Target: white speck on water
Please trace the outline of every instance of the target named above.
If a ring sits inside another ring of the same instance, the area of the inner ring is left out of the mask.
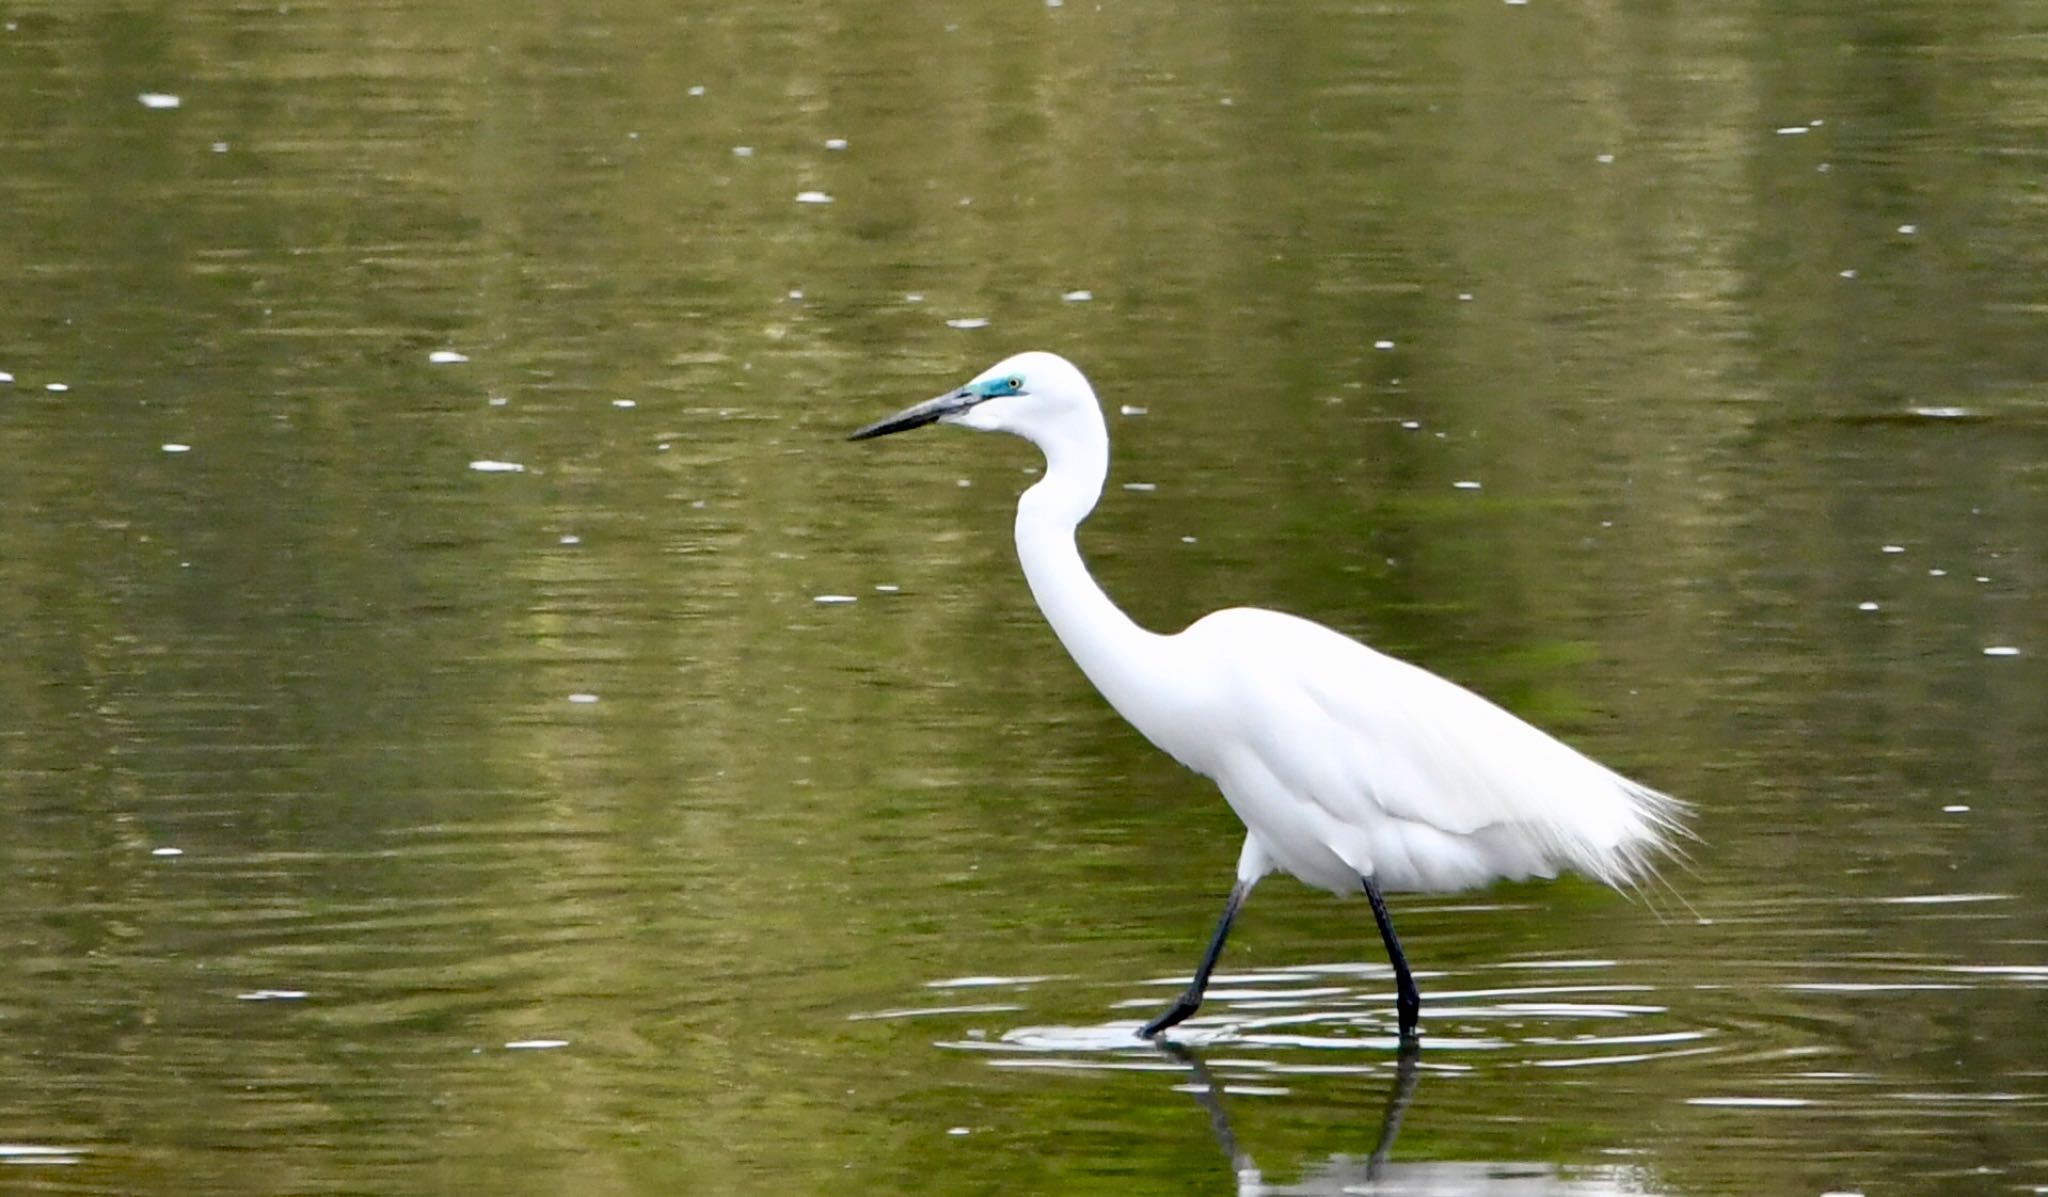
[[[1460,302],[1472,302],[1474,297],[1472,292],[1459,292],[1457,297]]]
[[[965,478],[959,478],[956,483],[958,487],[963,489],[967,488],[971,488],[973,484],[971,479]]]
[[[1880,605],[1874,601],[1863,601],[1858,604],[1858,611],[1872,612],[1880,609]]]
[[[1809,126],[1799,125],[1778,127],[1775,132],[1781,136],[1803,135],[1810,131]]]
[[[1942,809],[1942,813],[1966,813],[1971,810],[1970,806],[1966,804],[1947,804]]]
[[[573,704],[587,705],[597,703],[600,697],[594,693],[578,692],[567,695],[567,701]]]
[[[612,401],[612,407],[624,409],[633,408],[637,406],[637,401],[630,399],[616,399]]]
[[[987,327],[990,323],[989,318],[979,317],[947,319],[946,324],[950,327],[956,329],[969,330]]]
[[[1382,351],[1391,350],[1395,348],[1395,341],[1384,339],[1374,341],[1374,349]]]
[[[4,371],[0,371],[0,384],[12,384],[15,380],[14,375]]]
[[[68,392],[70,389],[69,384],[59,382],[45,383],[45,390],[49,392],[58,393]]]
[[[1183,544],[1193,544],[1197,543],[1197,537],[1190,535],[1183,535],[1180,539]]]
[[[1475,480],[1460,480],[1453,483],[1454,488],[1464,490],[1478,490],[1482,489],[1482,482]]]
[[[1122,489],[1127,491],[1146,492],[1156,491],[1157,487],[1156,483],[1142,482],[1130,482],[1122,485]]]
[[[693,85],[688,88],[687,94],[692,97],[701,97],[706,94],[706,87],[703,85]]]
[[[835,138],[829,138],[823,143],[826,149],[834,151],[842,151],[848,149],[848,141],[843,138],[833,137]]]
[[[1989,576],[1981,575],[1974,576],[1974,581],[1978,583],[1988,583],[1990,580]]]
[[[1149,409],[1143,406],[1127,404],[1121,404],[1118,411],[1122,416],[1133,417],[1148,415]]]
[[[801,204],[829,204],[833,202],[833,197],[823,191],[808,190],[797,193],[795,201]]]
[[[802,300],[804,297],[804,292],[800,289],[792,289],[786,293],[789,300]]]
[[[509,1041],[503,1045],[507,1050],[549,1050],[569,1046],[569,1040],[538,1038]]]
[[[1079,303],[1092,301],[1093,297],[1091,290],[1081,289],[1064,292],[1061,297],[1064,302]]]
[[[173,443],[165,443],[161,446],[161,450],[166,453],[176,454],[189,452],[191,448],[189,444],[171,442]]]
[[[857,596],[840,594],[821,594],[814,597],[813,602],[822,605],[837,605],[850,604],[857,601]]]
[[[487,401],[488,405],[494,407],[499,407],[506,406],[509,401],[506,397],[500,396],[490,396]]]
[[[1405,430],[1419,430],[1421,426],[1420,422],[1415,420],[1401,420],[1399,426]]]
[[[308,991],[301,990],[264,988],[238,994],[237,1001],[291,1001],[302,1000],[308,997]]]
[[[1972,414],[1970,409],[1958,406],[1928,406],[1911,408],[1910,414],[1924,418],[1945,419],[1966,418]]]
[[[1685,1104],[1697,1106],[1728,1107],[1789,1108],[1805,1107],[1813,1104],[1812,1100],[1804,1098],[1763,1096],[1714,1096],[1687,1098]]]
[[[1918,231],[1918,227],[1914,224],[1908,223],[1897,226],[1897,233],[1904,235],[1915,235]]]
[[[922,303],[925,299],[924,293],[918,292],[905,293],[905,301],[909,303]]]
[[[965,1136],[971,1133],[970,1128],[965,1126],[956,1126],[949,1129],[947,1133],[951,1136]]]
[[[467,355],[454,350],[436,350],[429,353],[429,361],[433,364],[456,364],[465,363],[470,360]]]
[[[11,1164],[76,1164],[85,1152],[83,1148],[57,1147],[38,1145],[0,1143],[0,1163]],[[7,27],[11,32],[14,28],[14,22],[9,22]]]
[[[212,152],[216,154],[224,154],[228,152],[230,147],[229,143],[225,141],[217,141],[212,143],[211,148]]]
[[[159,847],[151,850],[151,855],[155,857],[175,857],[183,855],[183,850],[175,847]]]
[[[900,592],[900,586],[893,584],[878,584],[873,588],[880,593],[896,593]]]
[[[565,534],[559,538],[558,543],[567,546],[580,545],[582,542],[580,536],[572,534]]]
[[[175,94],[167,93],[145,92],[139,94],[137,98],[144,107],[155,110],[163,110],[180,108],[182,102],[181,97]]]
[[[1893,544],[1884,544],[1881,551],[1886,554],[1900,554],[1906,551],[1904,546]]]
[[[515,462],[484,459],[469,462],[469,468],[474,471],[481,472],[524,472],[525,468],[523,464]]]
[[[1813,119],[1808,122],[1809,127],[1814,128],[1822,127],[1825,123],[1824,119]]]
[[[747,145],[737,145],[732,148],[732,155],[741,158],[749,158],[753,156],[755,152],[754,147]]]
[[[1939,568],[1930,568],[1928,571],[1928,576],[1933,577],[1942,577],[1947,575],[1947,570]]]
[[[661,442],[657,444],[657,452],[666,452],[670,451],[672,447],[669,442]]]
[[[1607,153],[1596,154],[1595,162],[1603,165],[1612,164],[1615,160],[1615,155]]]
[[[1983,648],[1983,655],[1990,657],[2017,657],[2021,655],[2021,651],[2017,646],[2009,645],[1994,645]]]

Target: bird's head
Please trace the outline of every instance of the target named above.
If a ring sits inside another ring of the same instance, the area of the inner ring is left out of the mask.
[[[918,428],[936,422],[1021,436],[1050,451],[1054,444],[1077,437],[1103,436],[1100,406],[1090,384],[1077,368],[1057,354],[1035,351],[1018,354],[999,362],[956,389],[853,432],[850,439],[862,440]]]

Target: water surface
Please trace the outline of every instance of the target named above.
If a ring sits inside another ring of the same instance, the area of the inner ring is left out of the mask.
[[[2048,160],[2048,5],[1810,4],[1786,11],[1308,4],[716,5],[244,5],[203,0],[159,10],[25,3],[0,11],[0,580],[1,1176],[26,1192],[327,1193],[2028,1193],[2048,1184],[2048,885],[2042,882],[2048,262],[2039,179]],[[1636,902],[1576,880],[1393,903],[1425,994],[1426,1049],[1405,1071],[1394,1046],[1391,984],[1367,910],[1274,878],[1256,893],[1182,1055],[1127,1038],[1186,978],[1228,884],[1239,832],[1223,802],[1120,724],[1044,629],[1010,557],[1009,507],[1037,465],[1028,447],[945,431],[846,446],[843,433],[1031,346],[1073,357],[1115,412],[1112,487],[1083,544],[1107,590],[1156,629],[1242,602],[1307,614],[1470,685],[1699,810],[1693,862]]]

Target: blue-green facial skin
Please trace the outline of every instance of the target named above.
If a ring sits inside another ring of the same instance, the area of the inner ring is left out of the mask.
[[[984,399],[991,399],[1004,396],[1018,394],[1023,391],[1023,379],[1015,374],[983,381],[970,385],[969,390]]]

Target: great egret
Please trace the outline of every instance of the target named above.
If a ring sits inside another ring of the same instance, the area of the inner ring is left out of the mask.
[[[1421,1001],[1383,898],[1383,890],[1445,892],[1572,869],[1618,888],[1645,878],[1682,828],[1685,804],[1615,773],[1474,693],[1312,622],[1264,609],[1232,608],[1209,614],[1174,636],[1141,629],[1112,603],[1087,572],[1074,532],[1097,505],[1106,479],[1109,441],[1098,398],[1080,370],[1055,353],[1027,352],[1003,360],[959,388],[853,432],[856,441],[941,423],[1022,436],[1044,453],[1046,470],[1018,501],[1014,542],[1033,597],[1070,655],[1109,703],[1153,744],[1216,784],[1247,830],[1227,903],[1188,989],[1139,1033],[1152,1038],[1195,1013],[1237,913],[1256,882],[1276,868],[1341,896],[1365,893],[1396,977],[1399,1036],[1414,1041]]]

